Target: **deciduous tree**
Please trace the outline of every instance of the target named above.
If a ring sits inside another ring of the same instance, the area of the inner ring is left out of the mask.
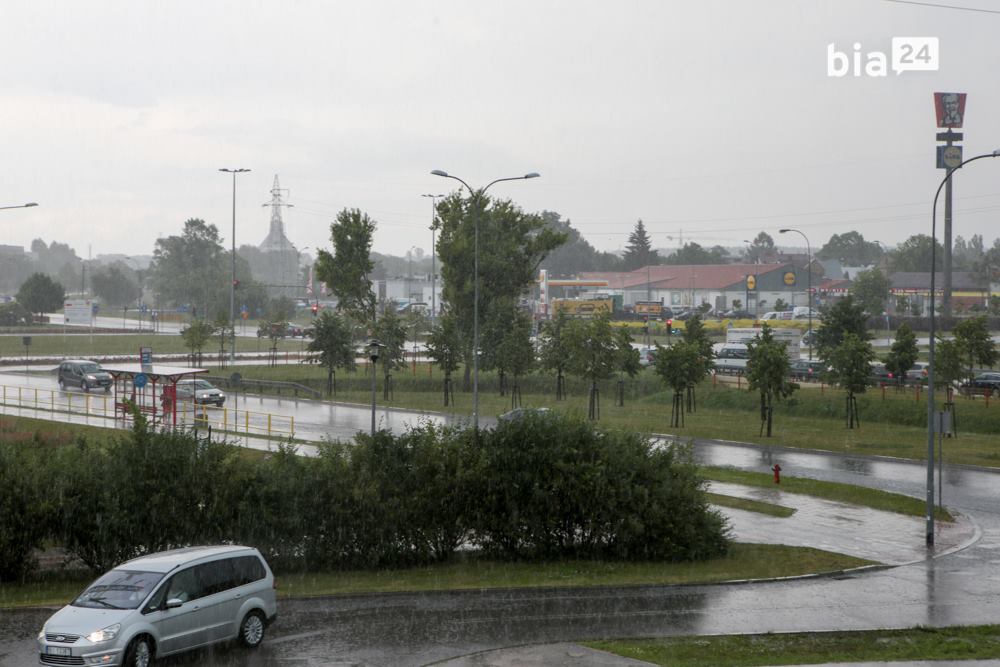
[[[65,292],[63,286],[43,273],[35,273],[30,276],[21,286],[16,295],[16,301],[33,314],[40,314],[59,310],[64,306]]]
[[[353,371],[356,365],[352,327],[340,314],[325,310],[313,321],[312,338],[305,349],[311,353],[306,362],[319,364],[327,370],[327,395],[336,396],[335,375],[337,368]]]
[[[344,209],[338,214],[335,222],[331,224],[332,253],[322,249],[318,250],[315,271],[317,279],[324,282],[329,290],[339,298],[337,308],[360,322],[373,322],[375,318],[376,297],[372,288],[371,276],[374,266],[371,256],[371,249],[376,223],[369,216],[358,209]]]
[[[763,432],[766,424],[766,435],[771,438],[773,419],[773,404],[776,399],[780,401],[788,397],[798,388],[797,384],[789,381],[790,362],[785,344],[775,340],[772,329],[765,324],[762,328],[761,333],[748,343],[747,379],[750,391],[760,391],[761,415],[761,431]]]

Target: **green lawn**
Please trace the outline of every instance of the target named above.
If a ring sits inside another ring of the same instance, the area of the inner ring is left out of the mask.
[[[138,356],[139,347],[146,346],[153,347],[153,353],[189,353],[180,335],[167,333],[155,334],[151,332],[142,333],[109,335],[81,333],[62,333],[60,327],[50,335],[31,335],[32,342],[27,351],[29,357],[84,357],[120,354],[133,354]],[[2,334],[0,338],[0,357],[24,358],[25,352],[21,334]],[[270,345],[270,339],[236,337],[236,352],[266,352]],[[308,342],[301,339],[283,339],[278,342],[279,351],[302,351]],[[202,352],[206,362],[218,354],[219,348],[218,336],[214,336]]]
[[[590,647],[658,665],[674,667],[753,667],[767,665],[789,665],[844,662],[866,662],[1000,659],[1000,625],[986,625],[875,631],[708,636],[587,642]]]
[[[279,595],[286,598],[376,593],[497,588],[686,584],[769,578],[838,571],[873,564],[865,560],[809,548],[735,543],[726,557],[709,561],[684,563],[575,561],[503,563],[481,560],[472,556],[458,557],[450,563],[401,570],[294,573],[278,575]],[[50,574],[25,583],[0,585],[0,608],[64,604],[82,590],[93,577],[80,573]]]
[[[864,506],[883,511],[921,517],[925,515],[926,504],[924,500],[879,490],[839,483],[787,476],[783,475],[781,479],[780,490],[785,492],[802,494],[839,502]],[[710,480],[767,488],[775,488],[772,476],[767,473],[759,473],[719,467],[705,467],[700,470],[702,476]],[[935,515],[938,520],[951,522],[953,518],[947,510],[942,508],[935,508]]]
[[[626,380],[625,406],[615,406],[613,386],[601,388],[600,424],[657,433],[676,433],[682,437],[707,438],[865,455],[925,460],[927,443],[926,418],[926,395],[909,388],[901,392],[874,390],[858,398],[861,428],[847,429],[844,419],[844,393],[836,389],[800,389],[790,401],[775,405],[773,437],[761,436],[755,396],[744,388],[707,382],[697,388],[698,410],[685,416],[685,425],[677,430],[669,427],[671,396],[647,368],[636,380]],[[946,439],[944,462],[996,467],[1000,466],[1000,451],[995,434],[1000,432],[1000,401],[992,400],[987,408],[985,400],[956,397],[959,437]],[[378,405],[426,410],[468,417],[472,409],[472,393],[461,391],[461,377],[455,377],[454,404],[444,408],[441,371],[419,364],[415,375],[411,369],[394,373],[394,393],[389,401],[382,400],[382,379],[379,380]],[[545,407],[587,416],[586,388],[578,380],[569,382],[570,398],[556,402],[548,380],[529,378],[522,387],[522,406]],[[325,388],[325,369],[307,363],[272,367],[241,367],[244,377],[294,381],[318,388]],[[337,401],[370,405],[370,386],[361,369],[356,373],[337,372]],[[511,409],[510,396],[498,396],[494,374],[482,374],[480,396],[480,415],[497,415]]]

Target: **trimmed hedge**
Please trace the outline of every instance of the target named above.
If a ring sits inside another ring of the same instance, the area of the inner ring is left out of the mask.
[[[300,457],[290,445],[262,457],[243,456],[240,449],[182,432],[154,432],[140,418],[131,432],[102,447],[81,441],[43,454],[39,446],[0,444],[0,581],[23,577],[30,569],[29,553],[46,539],[62,545],[96,572],[141,554],[190,544],[232,542],[257,545],[277,570],[404,567],[448,560],[462,545],[475,545],[498,558],[702,559],[726,554],[729,534],[723,518],[708,507],[701,481],[686,449],[655,448],[640,434],[597,429],[582,419],[547,412],[504,423],[475,437],[471,429],[424,424],[397,437],[387,432],[358,435],[356,443],[326,442],[317,457]]]

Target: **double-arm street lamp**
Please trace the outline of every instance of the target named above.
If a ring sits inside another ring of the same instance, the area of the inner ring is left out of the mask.
[[[947,169],[946,174],[937,188],[932,207],[931,254],[929,303],[930,307],[929,320],[928,388],[927,393],[927,433],[926,544],[931,547],[934,543],[934,463],[935,407],[934,399],[935,375],[935,299],[936,229],[936,211],[939,195],[956,170],[971,162],[986,158],[1000,157],[1000,148],[991,153],[981,154],[965,160]]]
[[[807,246],[807,272],[808,312],[809,344],[808,342],[809,354],[809,360],[811,361],[813,357],[813,348],[812,343],[814,336],[812,317],[813,307],[813,297],[811,281],[812,272],[811,261],[811,247],[807,236],[800,230],[791,228],[779,229],[780,234],[791,232],[800,234],[806,242]]]
[[[219,171],[233,174],[232,233],[231,244],[232,254],[230,296],[230,350],[229,359],[231,365],[235,363],[235,298],[236,276],[235,278],[236,264],[235,229],[236,225],[236,174],[250,172],[250,169],[240,168],[234,169],[220,168]]]
[[[436,231],[438,228],[438,222],[436,212],[436,199],[446,196],[442,194],[423,194],[420,196],[432,198],[432,222],[430,229],[432,232],[432,265],[431,269],[432,287],[431,323],[435,322],[437,316],[436,295]]]
[[[479,348],[479,302],[478,236],[479,215],[475,208],[473,212],[474,232],[474,317],[473,350],[474,375],[473,386],[473,421],[474,431],[478,432],[479,411],[478,388]],[[478,191],[474,190],[462,179],[441,170],[433,170],[430,174],[456,180],[466,187],[470,195],[470,203],[474,203],[475,196],[483,196],[488,189],[493,185],[500,182],[530,179],[540,177],[539,173],[533,172],[521,176],[501,178],[492,181]]]

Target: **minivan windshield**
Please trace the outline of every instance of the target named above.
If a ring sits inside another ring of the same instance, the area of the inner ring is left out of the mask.
[[[100,366],[95,363],[89,363],[87,364],[81,364],[80,367],[81,371],[85,373],[95,373],[102,372]]]
[[[163,577],[162,573],[121,570],[113,570],[103,575],[75,599],[70,605],[78,607],[117,609],[133,609],[138,607]]]

